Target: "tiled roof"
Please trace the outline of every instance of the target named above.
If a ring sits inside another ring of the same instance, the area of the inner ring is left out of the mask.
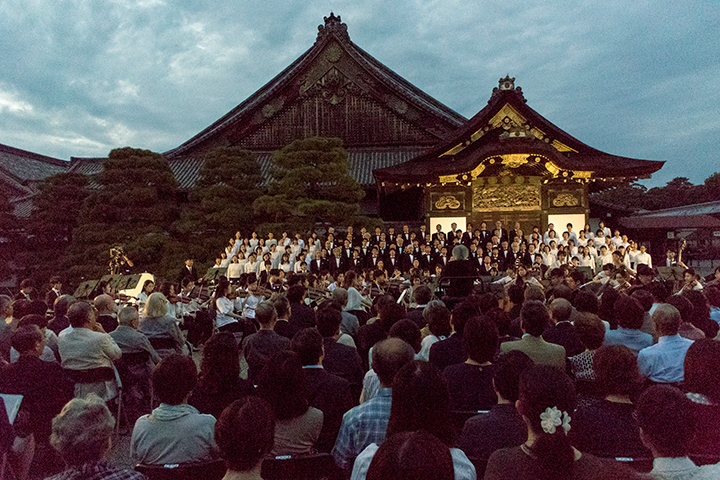
[[[711,228],[720,229],[720,201],[688,205],[661,210],[640,212],[636,215],[620,219],[620,223],[625,227],[635,229],[652,229]]]
[[[15,217],[24,219],[29,218],[33,207],[35,195],[31,195],[23,198],[14,200],[11,202],[13,206],[13,213]]]
[[[0,168],[9,174],[14,176],[22,181],[37,182],[55,174],[65,172],[70,167],[70,162],[59,159],[38,154],[8,146],[0,144]]]

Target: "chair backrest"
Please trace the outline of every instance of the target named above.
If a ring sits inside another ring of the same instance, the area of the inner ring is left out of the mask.
[[[336,480],[340,479],[342,473],[336,465],[331,455],[327,453],[318,453],[320,454],[302,455],[293,455],[270,457],[266,458],[263,462],[261,470],[261,475],[263,479],[268,480]]]
[[[176,345],[176,341],[169,337],[150,337],[148,340],[155,350],[170,350],[175,349]]]
[[[484,410],[477,410],[463,411],[457,410],[451,412],[452,418],[457,432],[460,433],[463,428],[465,423],[471,418],[477,415],[487,414],[490,411]]]
[[[98,368],[79,370],[65,368],[64,370],[69,377],[76,383],[86,384],[107,381],[111,381],[116,379],[114,368],[106,367],[98,367]]]
[[[702,454],[690,454],[689,456],[692,461],[697,465],[714,465],[720,463],[720,455]]]
[[[227,471],[223,460],[214,460],[208,462],[185,464],[149,465],[137,464],[134,469],[146,476],[148,480],[221,480]]]
[[[632,469],[641,473],[648,473],[652,470],[653,466],[653,458],[649,457],[638,457],[634,458],[626,457],[616,457],[615,460],[620,463],[628,466],[632,468]]]

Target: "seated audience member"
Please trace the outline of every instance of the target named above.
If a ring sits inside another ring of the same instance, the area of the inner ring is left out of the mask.
[[[653,336],[640,330],[643,325],[645,313],[639,301],[634,297],[621,294],[616,301],[614,306],[615,312],[615,317],[618,321],[619,327],[615,330],[608,330],[605,335],[604,345],[622,345],[626,346],[636,355],[643,349],[653,345]]]
[[[242,343],[242,353],[248,365],[248,378],[253,384],[257,383],[258,376],[269,360],[276,353],[289,348],[290,340],[274,331],[274,326],[277,319],[277,313],[272,303],[268,301],[263,301],[255,308],[255,319],[260,325],[260,329],[255,333],[245,338]]]
[[[114,368],[113,361],[121,357],[121,351],[110,335],[104,332],[101,325],[96,323],[94,309],[88,302],[76,302],[69,307],[67,314],[73,330],[61,334],[58,339],[59,353],[62,361],[61,366],[67,370],[87,370],[99,368]],[[105,400],[113,399],[117,394],[114,380],[91,383],[76,383],[75,388],[75,397],[83,397],[88,393],[95,393]]]
[[[566,434],[570,427],[570,412],[573,412],[575,404],[575,390],[571,379],[560,370],[546,365],[537,365],[527,369],[521,374],[517,407],[527,426],[528,441],[520,446],[497,450],[489,458],[484,479],[489,480],[561,479],[595,479],[626,478],[618,472],[622,468],[604,462],[591,454],[581,453],[573,448]]]
[[[225,479],[260,479],[261,468],[263,459],[271,452],[274,443],[275,421],[271,406],[264,400],[253,396],[249,396],[235,401],[222,412],[215,426],[215,439],[227,469]]]
[[[152,373],[152,382],[154,393],[161,403],[150,414],[141,416],[136,422],[132,434],[130,445],[130,456],[134,462],[151,465],[182,464],[207,461],[217,458],[218,454],[214,438],[214,429],[216,420],[212,415],[200,414],[196,408],[187,404],[188,396],[197,383],[197,368],[192,358],[186,355],[172,354],[161,361]]]
[[[351,395],[349,381],[329,373],[322,367],[323,353],[323,339],[317,329],[313,328],[300,330],[292,339],[290,348],[297,354],[301,362],[306,389],[306,397],[310,406],[319,409],[323,414],[323,425],[316,446],[320,452],[330,452],[335,443],[344,413],[350,409],[355,402]]]
[[[358,332],[360,327],[358,317],[345,310],[348,303],[348,291],[343,288],[337,288],[332,291],[332,301],[336,303],[342,310],[342,321],[340,329],[342,334],[350,335],[354,339],[358,338]]]
[[[57,335],[71,325],[67,316],[67,312],[70,306],[77,301],[72,295],[61,295],[55,302],[54,314],[53,319],[49,322],[48,327],[51,330]]]
[[[606,333],[605,326],[597,315],[586,313],[579,314],[574,326],[577,336],[586,349],[581,353],[568,359],[574,376],[577,382],[595,382],[596,376],[594,369],[594,356],[597,350],[603,345],[603,341]]]
[[[645,390],[638,400],[636,413],[642,441],[652,453],[654,460],[650,477],[661,480],[670,479],[720,479],[720,464],[714,465],[697,466],[688,457],[695,430],[695,421],[692,403],[680,390],[667,385],[655,385]]]
[[[456,478],[451,450],[442,440],[423,430],[401,432],[385,440],[374,455],[366,474],[366,480],[404,479],[423,480],[452,480]]]
[[[403,319],[393,325],[390,330],[388,338],[398,338],[410,344],[415,354],[414,359],[420,359],[419,354],[421,347],[421,334],[420,330],[415,323],[407,319]],[[376,372],[371,368],[365,375],[363,382],[363,388],[360,397],[360,403],[364,403],[377,395],[381,388],[380,381]]]
[[[44,345],[44,337],[36,325],[31,324],[26,326],[20,326],[12,336],[13,348],[20,354],[17,362],[3,366],[0,370],[1,385],[0,392],[7,394],[23,395],[20,412],[25,412],[28,423],[26,427],[29,432],[33,433],[36,444],[36,454],[35,461],[51,468],[54,462],[49,450],[52,419],[58,414],[66,403],[73,398],[74,385],[57,362],[45,362],[40,360]],[[20,427],[18,420],[15,426]]]
[[[455,479],[471,479],[476,478],[475,468],[462,450],[454,448],[455,432],[449,407],[449,394],[441,373],[437,368],[425,361],[415,360],[403,366],[397,373],[393,382],[393,396],[387,432],[387,438],[406,432],[424,431],[438,438],[450,451]],[[363,449],[354,462],[351,480],[364,480],[378,450],[378,442],[373,442]]]
[[[581,451],[602,457],[648,458],[650,454],[641,442],[637,422],[634,417],[635,406],[633,402],[642,387],[635,357],[629,348],[623,345],[612,345],[600,348],[596,353],[594,362],[598,388],[601,398],[579,406],[573,417],[573,425],[569,435],[574,446]]]
[[[200,413],[212,415],[217,419],[225,408],[233,402],[247,395],[250,389],[249,383],[240,378],[239,349],[233,333],[227,332],[219,332],[206,341],[204,345],[197,385],[193,389],[187,403],[198,409]]]
[[[705,338],[705,333],[693,323],[694,319],[693,318],[694,310],[691,301],[683,295],[673,295],[667,298],[666,303],[676,308],[680,314],[681,322],[677,333],[683,338],[694,341]]]
[[[290,303],[291,311],[289,322],[295,332],[296,332],[303,328],[308,328],[316,326],[315,311],[304,303],[304,299],[306,291],[304,285],[297,284],[290,287],[287,292],[287,298]]]
[[[467,297],[472,291],[475,273],[475,269],[471,260],[468,260],[469,252],[468,248],[463,245],[456,245],[452,250],[452,258],[445,268],[442,275],[444,277],[450,277],[450,285],[445,292],[448,297]]]
[[[29,315],[25,315],[17,324],[17,328],[34,325],[38,327],[44,339],[44,347],[42,353],[39,358],[43,361],[48,362],[56,362],[57,358],[54,351],[50,348],[49,343],[54,342],[54,347],[57,351],[57,336],[51,331],[47,330],[47,318],[43,315],[31,314]],[[12,364],[17,361],[19,357],[19,353],[13,346],[10,351],[10,360]]]
[[[521,326],[524,333],[523,337],[519,341],[505,342],[501,344],[501,350],[503,353],[513,350],[519,350],[525,353],[538,365],[549,365],[564,370],[566,363],[566,357],[564,347],[547,342],[541,336],[545,329],[549,323],[549,314],[544,304],[539,301],[532,300],[525,302],[521,311]]]
[[[160,291],[150,294],[144,307],[144,316],[141,318],[138,330],[142,333],[147,336],[151,343],[156,342],[161,342],[164,344],[157,344],[156,351],[163,358],[175,353],[182,354],[187,354],[188,352],[184,339],[175,318],[167,315],[167,299]]]
[[[468,318],[478,315],[479,311],[472,303],[467,301],[456,305],[452,312],[451,321],[453,332],[448,338],[435,343],[430,347],[429,360],[442,371],[448,366],[462,363],[468,358],[463,348],[463,332]]]
[[[653,282],[646,288],[634,291],[631,296],[639,302],[643,310],[643,322],[639,331],[653,335],[652,324],[651,310],[654,310],[655,295],[651,292],[659,286],[664,290],[664,285],[659,282]]]
[[[317,442],[323,425],[323,412],[316,408],[309,406],[302,367],[299,357],[295,352],[284,350],[273,355],[259,376],[257,395],[269,402],[273,410],[276,421],[275,426],[274,446],[272,451],[272,455],[293,455],[310,453]]]
[[[53,420],[50,442],[63,459],[67,466],[66,470],[62,473],[52,476],[47,480],[66,480],[77,479],[112,480],[116,479],[131,480],[144,480],[145,476],[136,471],[116,468],[102,461],[110,447],[115,421],[103,400],[92,394],[84,399],[76,398],[71,400]]]
[[[658,383],[673,383],[682,382],[684,378],[684,371],[683,364],[686,352],[693,341],[681,337],[678,332],[681,321],[680,312],[670,304],[661,304],[656,309],[653,316],[654,329],[658,336],[658,343],[640,351],[638,355],[638,364],[640,372],[651,381]]]
[[[119,321],[114,317],[116,306],[112,296],[105,294],[96,296],[93,303],[97,311],[97,321],[102,325],[104,330],[109,333],[116,329]]]
[[[690,346],[685,357],[684,366],[685,374],[684,387],[688,398],[692,401],[694,413],[697,420],[695,436],[691,444],[690,453],[697,455],[712,455],[716,457],[720,455],[720,343],[710,339],[703,339],[697,341]]]
[[[377,396],[366,402],[349,410],[343,417],[342,424],[332,454],[337,465],[343,469],[351,468],[356,457],[369,445],[382,443],[386,434],[392,400],[392,386],[395,375],[402,367],[413,360],[414,354],[412,347],[401,339],[391,338],[377,343],[373,350],[373,356],[372,367],[379,377],[382,387]]]
[[[138,331],[139,323],[139,314],[135,307],[123,307],[118,314],[118,327],[109,334],[121,350],[123,354],[129,354],[147,352],[149,355],[153,365],[159,363],[160,357],[150,343],[147,337]]]
[[[293,326],[289,322],[291,311],[290,303],[284,294],[276,294],[271,297],[270,301],[275,308],[277,315],[277,319],[273,329],[277,333],[291,340],[298,330]]]
[[[567,300],[563,298],[556,298],[551,303],[548,309],[551,323],[544,331],[542,336],[545,341],[564,347],[568,358],[577,355],[584,351],[585,347],[579,339],[570,320],[573,313],[573,308],[571,303]]]
[[[369,320],[368,323],[360,328],[358,334],[358,351],[365,365],[367,365],[369,352],[372,347],[378,342],[386,338],[390,329],[394,323],[404,318],[406,314],[404,306],[397,304],[391,295],[384,295],[379,298],[375,304],[377,315],[376,321]]]
[[[694,290],[687,290],[683,292],[682,296],[690,301],[692,308],[692,312],[689,317],[689,321],[697,328],[703,331],[704,335],[708,338],[715,338],[720,328],[717,322],[713,321],[710,316],[711,309],[704,291]]]
[[[0,357],[6,361],[8,361],[11,347],[11,340],[13,332],[13,327],[9,322],[13,316],[13,309],[11,297],[4,295],[0,295]]]
[[[339,376],[349,382],[353,398],[358,398],[362,388],[363,374],[362,361],[356,349],[342,344],[337,341],[340,336],[340,325],[342,321],[341,313],[334,308],[322,307],[317,311],[317,328],[323,338],[324,355],[323,360],[323,367],[328,373]]]
[[[519,446],[527,440],[527,426],[516,409],[515,403],[518,399],[518,384],[521,373],[526,369],[534,365],[533,361],[523,352],[516,350],[502,354],[497,361],[493,385],[497,398],[497,404],[492,406],[488,413],[477,415],[467,420],[463,428],[458,442],[459,446],[470,458],[487,459],[495,450]]]
[[[451,311],[444,306],[439,306],[436,308],[430,308],[425,316],[428,323],[429,334],[423,338],[421,343],[420,360],[429,361],[429,352],[432,345],[447,338],[452,333],[451,318]]]
[[[407,318],[416,323],[421,330],[426,325],[427,324],[423,316],[423,310],[432,299],[433,291],[426,285],[421,285],[414,289],[413,296],[417,307],[410,309],[407,313]]]
[[[475,316],[468,319],[464,329],[463,346],[468,358],[464,363],[448,366],[443,372],[443,376],[447,381],[450,398],[450,410],[455,411],[474,411],[490,409],[498,401],[491,382],[497,367],[492,363],[498,348],[498,335],[496,326],[488,318]]]

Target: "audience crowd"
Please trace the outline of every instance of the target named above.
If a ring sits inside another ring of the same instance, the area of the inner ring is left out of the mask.
[[[0,449],[16,479],[143,479],[142,466],[224,464],[226,478],[263,478],[263,460],[287,456],[332,458],[338,479],[589,479],[626,478],[687,479],[720,478],[720,270],[704,280],[669,251],[660,266],[681,267],[684,280],[675,282],[660,275],[645,247],[602,225],[594,233],[588,225],[576,233],[570,223],[559,236],[551,224],[546,232],[505,229],[500,221],[490,231],[484,221],[478,229],[421,230],[329,231],[325,234],[232,237],[208,276],[198,276],[191,258],[181,268],[176,283],[146,281],[135,304],[126,306],[106,282],[98,285],[94,299],[80,300],[63,293],[61,277],[53,275],[43,301],[28,280],[14,299],[0,294],[0,390],[6,403],[23,396],[18,409],[0,409]],[[130,432],[130,456],[137,470],[106,462],[113,436]]]

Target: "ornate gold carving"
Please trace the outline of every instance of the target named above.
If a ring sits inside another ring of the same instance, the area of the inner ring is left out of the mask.
[[[408,109],[407,103],[393,95],[386,95],[385,100],[390,107],[397,112],[401,114],[407,113]]]
[[[570,193],[560,193],[554,198],[553,203],[554,207],[562,207],[566,206],[571,207],[578,206],[579,202],[578,198],[574,195]]]
[[[440,197],[438,201],[436,201],[434,205],[437,210],[442,210],[447,208],[452,209],[460,209],[461,203],[457,200],[455,196],[451,195],[445,195]]]
[[[501,185],[477,185],[473,187],[473,211],[520,211],[539,210],[541,207],[541,189],[539,185],[510,183]]]
[[[556,177],[560,173],[561,169],[551,161],[548,160],[545,164],[545,168],[554,176]]]
[[[518,127],[524,125],[527,121],[524,117],[517,112],[513,107],[506,103],[498,112],[497,114],[490,119],[488,123],[495,128],[503,127],[506,130],[514,126]]]
[[[510,168],[517,168],[529,162],[526,154],[506,154],[501,156],[502,160],[502,164]]]
[[[262,116],[267,119],[273,117],[279,110],[283,109],[285,97],[280,97],[273,101],[263,106],[262,111]]]
[[[465,148],[465,146],[462,142],[454,147],[447,151],[441,154],[440,157],[444,156],[453,155],[457,154]]]
[[[552,146],[561,152],[573,152],[577,153],[577,151],[566,145],[556,140],[552,140]]]
[[[573,171],[573,178],[578,178],[587,179],[591,178],[593,171]]]
[[[457,180],[458,175],[456,173],[455,175],[451,175],[439,176],[439,182],[442,183],[458,183],[458,178]]]
[[[474,179],[478,177],[485,169],[485,165],[481,162],[477,167],[470,172],[472,179]]]

